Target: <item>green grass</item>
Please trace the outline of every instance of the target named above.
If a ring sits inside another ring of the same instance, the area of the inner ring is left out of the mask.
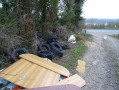
[[[78,58],[78,56],[82,55],[82,53],[86,50],[86,46],[80,46],[77,48],[78,49],[74,51],[74,55],[72,55],[76,58]]]
[[[68,68],[69,69],[72,65],[73,67],[73,64],[71,60],[68,61],[68,62],[62,65],[63,66],[66,68]]]
[[[115,71],[116,79],[119,83],[119,71],[117,70]]]
[[[119,38],[119,33],[117,36],[118,40]]]
[[[85,39],[89,41],[92,41],[93,39],[93,35],[91,34],[87,34],[84,36],[85,35],[76,34],[74,35],[76,39],[76,41],[80,41],[81,40],[85,41]]]
[[[115,71],[116,80],[119,82],[119,64],[116,59],[113,59],[112,61],[114,65],[113,66],[113,67]]]
[[[77,43],[75,44],[69,44],[69,45],[71,49],[68,50],[64,50],[63,52],[64,54],[62,58],[56,57],[55,58],[54,62],[65,67],[66,68],[72,73],[76,72],[75,67],[76,69],[77,64],[77,60],[80,59],[81,59],[81,58],[85,52],[87,48],[84,44],[85,40],[86,41],[84,37],[84,36],[77,34],[74,35],[76,38]]]
[[[72,50],[71,53],[72,55],[67,58],[69,59],[65,64],[64,62],[63,66],[69,69],[71,68],[69,67],[76,66],[74,65],[78,62],[77,61],[82,55],[85,51],[86,50],[86,46],[84,46],[82,42],[77,42],[82,44],[80,45],[82,46],[79,46],[76,50]]]
[[[77,33],[78,34],[74,34],[74,35],[76,39],[76,41],[85,40],[83,35],[81,35]]]
[[[91,34],[86,34],[86,36],[87,40],[92,41],[93,39],[93,35]]]

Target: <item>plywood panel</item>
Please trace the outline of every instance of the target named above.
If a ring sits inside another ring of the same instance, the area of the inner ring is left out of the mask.
[[[85,80],[80,77],[80,76],[76,74],[71,76],[70,77],[63,80],[56,84],[58,85],[71,84],[81,87],[83,87],[85,84]]]
[[[39,71],[35,70],[37,71],[33,70],[35,71],[31,74],[31,71],[24,75],[22,76],[26,77],[26,79],[17,81],[16,84],[24,87],[27,88],[41,87],[54,85],[54,84],[58,83],[60,76],[60,75],[56,73],[49,70],[45,69],[41,67],[37,68],[38,70]]]
[[[0,77],[5,79],[15,84],[25,88],[34,88],[39,87],[50,86],[55,84],[58,83],[60,76],[58,73],[52,71],[38,65],[28,61],[24,59],[19,59],[21,60],[17,61],[17,63],[12,64],[10,67],[1,72],[0,73],[1,76]],[[4,74],[4,75],[2,74],[3,72]]]
[[[5,69],[0,73],[0,77],[6,76],[10,75],[8,76],[12,76],[11,77],[16,75],[16,73],[11,75],[7,74],[11,72],[11,70],[16,69],[19,65],[23,64],[25,60],[20,60],[16,62]],[[14,68],[13,66],[14,64]]]
[[[20,55],[20,57],[25,59],[31,62],[41,66],[50,70],[52,70],[52,71],[60,74],[68,77],[70,75],[69,71],[65,68],[64,67],[52,62],[47,61],[42,58],[39,57],[32,54],[24,54]]]

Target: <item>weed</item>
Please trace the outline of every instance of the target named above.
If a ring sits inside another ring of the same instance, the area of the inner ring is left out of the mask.
[[[114,59],[111,61],[114,63],[116,63],[116,60]]]
[[[113,68],[115,69],[115,73],[116,79],[119,83],[119,65],[116,59],[113,59],[112,61],[114,65],[113,64]]]
[[[75,35],[76,41],[84,40],[83,41],[85,40],[83,36],[79,34],[75,34],[74,37]]]
[[[10,62],[9,62],[8,58],[3,55],[0,55],[0,69],[7,68],[5,67],[9,66]]]
[[[117,36],[117,39],[119,39],[119,33]]]
[[[68,57],[68,61],[67,62],[63,64],[63,66],[69,69],[73,66],[74,67],[77,61],[80,57],[85,51],[86,50],[86,46],[84,46],[83,42],[77,42],[81,44],[80,45],[76,50],[72,50],[70,51],[71,55]]]
[[[74,51],[74,55],[72,55],[76,58],[77,58],[86,50],[86,46],[80,46],[77,48],[78,49]]]
[[[93,39],[93,35],[91,34],[86,34],[86,36],[87,40],[92,41]]]
[[[65,67],[68,68],[73,64],[71,61],[71,60],[68,60],[70,61],[62,65]]]

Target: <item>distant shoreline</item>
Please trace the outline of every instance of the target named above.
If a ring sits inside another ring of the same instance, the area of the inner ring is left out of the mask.
[[[84,29],[87,30],[118,30],[119,32],[119,29]]]

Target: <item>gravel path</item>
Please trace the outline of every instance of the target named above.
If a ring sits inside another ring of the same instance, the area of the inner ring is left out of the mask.
[[[83,58],[81,59],[84,60],[86,63],[86,72],[84,74],[78,73],[78,74],[84,78],[86,82],[86,86],[83,87],[82,90],[119,90],[119,82],[116,81],[115,70],[113,66],[114,66],[113,61],[114,59],[117,60],[118,65],[119,63],[119,40],[116,39],[112,37],[107,33],[95,32],[90,32],[93,36],[93,41],[90,43],[88,43],[88,49]]]

